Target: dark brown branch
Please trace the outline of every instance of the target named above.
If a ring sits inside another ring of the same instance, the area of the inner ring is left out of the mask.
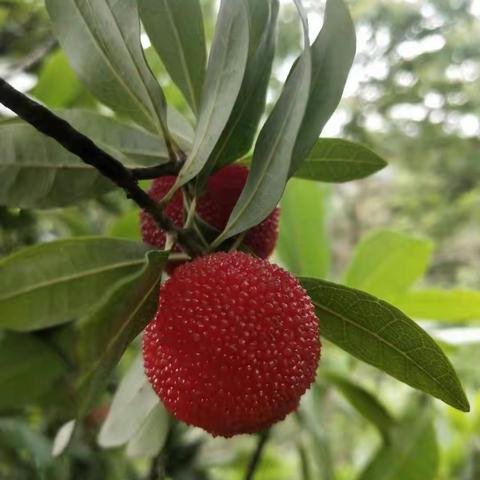
[[[257,445],[255,450],[250,460],[245,477],[245,480],[253,480],[258,466],[260,462],[263,451],[269,438],[270,432],[269,430],[265,430],[260,433]]]
[[[177,176],[180,170],[183,165],[183,162],[170,162],[168,163],[151,167],[135,168],[131,168],[130,170],[133,176],[138,180],[148,180],[163,176]]]
[[[143,190],[137,185],[137,180],[130,170],[126,168],[123,164],[98,147],[92,140],[76,130],[67,122],[54,114],[46,108],[15,89],[0,77],[0,102],[42,133],[54,139],[66,149],[80,158],[84,163],[89,164],[127,193],[128,198],[132,199],[138,206],[148,212],[155,220],[160,228],[174,235],[185,251],[192,256],[200,255],[201,250],[191,235],[184,230],[177,227],[163,212],[162,208]]]

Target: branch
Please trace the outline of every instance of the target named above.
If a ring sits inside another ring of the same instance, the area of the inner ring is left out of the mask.
[[[192,256],[197,256],[202,253],[200,248],[188,232],[176,226],[163,212],[162,208],[143,190],[138,186],[136,176],[120,162],[98,147],[92,140],[73,128],[70,124],[46,108],[15,89],[0,77],[0,102],[40,132],[54,139],[66,149],[77,156],[85,163],[95,168],[103,175],[125,191],[128,197],[152,216],[161,229],[174,235],[185,251]]]
[[[134,178],[138,180],[148,180],[163,176],[177,176],[180,170],[183,165],[183,162],[170,162],[165,164],[149,167],[135,168],[131,168],[130,171]]]
[[[255,450],[250,460],[247,471],[245,476],[245,480],[253,480],[263,452],[265,446],[269,438],[270,430],[265,430],[259,434],[259,439]]]

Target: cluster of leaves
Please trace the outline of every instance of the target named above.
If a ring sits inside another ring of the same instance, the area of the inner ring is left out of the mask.
[[[223,0],[207,61],[202,12],[197,1],[101,2],[95,7],[73,0],[46,0],[47,8],[63,50],[50,57],[33,95],[56,108],[84,95],[84,84],[97,100],[113,110],[115,117],[85,110],[62,111],[61,116],[128,167],[158,166],[170,162],[172,149],[188,153],[175,188],[194,183],[199,192],[206,177],[217,168],[237,160],[250,163],[249,179],[224,231],[213,241],[213,249],[261,221],[279,203],[288,180],[292,177],[282,201],[283,213],[279,254],[291,271],[299,275],[316,306],[323,337],[363,361],[461,410],[468,410],[468,403],[452,366],[432,338],[394,304],[416,317],[430,295],[460,295],[464,293],[410,292],[409,287],[424,272],[430,249],[424,242],[383,231],[362,243],[342,285],[320,280],[328,275],[328,253],[320,241],[308,241],[319,232],[311,226],[323,224],[324,190],[316,182],[343,182],[362,178],[386,166],[384,160],[364,146],[339,139],[317,138],[338,104],[354,54],[354,30],[343,0],[328,0],[323,28],[311,46],[303,6],[295,1],[304,31],[304,49],[294,64],[277,101],[257,134],[262,118],[274,54],[278,3],[274,0]],[[152,251],[140,242],[104,237],[78,237],[35,245],[0,261],[1,354],[10,360],[2,362],[0,407],[5,410],[57,401],[66,407],[64,418],[84,419],[97,403],[122,355],[152,317],[168,252]],[[114,189],[114,185],[54,142],[17,119],[0,123],[0,204],[15,208],[59,208],[97,197]],[[103,447],[126,445],[129,454],[153,456],[168,442],[169,418],[143,379],[136,361],[120,386],[99,438]],[[383,435],[404,445],[412,417],[396,424],[374,400],[362,401],[364,390],[334,373],[327,380],[355,402],[360,412],[379,426]],[[140,41],[140,17],[158,56],[190,108],[196,127],[166,103],[165,95],[146,60]],[[81,80],[67,82],[61,100],[49,100],[51,80],[67,60]],[[387,444],[361,478],[378,478],[395,450]],[[59,431],[54,448],[59,453],[68,442],[74,426],[70,422]],[[431,422],[418,421],[418,436],[431,445]],[[33,367],[42,364],[41,382]],[[404,478],[401,470],[391,478]],[[12,352],[20,359],[11,363]]]

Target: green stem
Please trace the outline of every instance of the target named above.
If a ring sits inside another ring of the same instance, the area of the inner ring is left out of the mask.
[[[261,457],[265,447],[270,435],[270,430],[265,430],[260,433],[257,445],[250,460],[245,477],[245,480],[253,480],[257,469],[260,463]]]

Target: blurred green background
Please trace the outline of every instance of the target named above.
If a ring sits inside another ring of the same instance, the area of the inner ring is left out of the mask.
[[[325,186],[292,179],[282,204],[281,238],[274,259],[296,273],[332,279],[379,294],[415,317],[439,340],[460,375],[472,405],[471,414],[460,413],[438,402],[429,400],[326,343],[317,383],[305,398],[298,416],[289,418],[272,431],[256,480],[309,479],[480,480],[480,373],[478,369],[480,333],[480,261],[480,0],[353,0],[349,2],[357,30],[358,50],[342,103],[322,134],[360,141],[388,159],[389,167],[371,178],[343,185]],[[69,452],[55,461],[50,456],[52,438],[68,416],[64,410],[68,397],[57,384],[54,391],[15,400],[2,396],[2,387],[23,368],[21,351],[12,352],[1,345],[8,333],[0,332],[0,479],[100,479],[153,478],[151,457],[129,458],[122,448],[104,451],[95,440],[104,415],[101,408],[89,418]],[[42,0],[0,0],[0,75],[54,109],[81,108],[105,111],[80,83],[54,39]],[[139,239],[137,212],[120,193],[116,193],[63,210],[19,210],[0,207],[0,257],[26,246],[62,237],[102,233]],[[228,441],[211,438],[192,428],[187,433],[180,424],[169,438],[173,478],[242,479],[256,438],[242,437]],[[292,1],[282,1],[276,62],[268,100],[272,105],[302,43]],[[164,87],[169,101],[191,119],[191,114],[178,91],[172,84],[144,37],[148,59]],[[314,36],[322,23],[321,1],[305,1]],[[214,29],[216,2],[202,1],[209,37]],[[110,388],[110,396],[138,347],[133,345]],[[381,432],[392,416],[398,424],[388,439]],[[59,340],[68,326],[41,335]],[[0,121],[8,121],[9,113],[0,107]],[[401,278],[407,264],[413,278]]]

